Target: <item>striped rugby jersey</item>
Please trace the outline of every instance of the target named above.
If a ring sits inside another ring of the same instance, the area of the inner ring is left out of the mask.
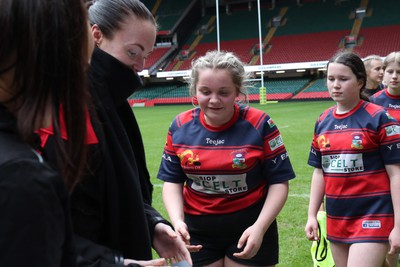
[[[234,117],[223,127],[212,127],[207,125],[204,120],[204,115],[200,109],[196,108],[179,114],[173,121],[169,129],[158,176],[162,181],[177,183],[186,183],[184,189],[184,209],[185,213],[196,215],[203,214],[223,214],[238,211],[266,198],[268,185],[285,182],[295,177],[291,164],[280,133],[273,121],[266,113],[250,107],[235,105]]]
[[[389,112],[389,114],[399,121],[400,121],[400,96],[393,95],[389,94],[388,89],[384,89],[386,90],[382,90],[370,97],[370,102],[374,103],[383,107]]]
[[[332,107],[321,114],[315,125],[314,136],[309,157],[308,164],[317,168],[322,168],[325,182],[328,240],[335,242],[351,243],[358,242],[388,242],[388,236],[394,225],[390,186],[390,182],[384,166],[390,164],[400,163],[400,124],[394,119],[381,107],[361,100],[359,104],[347,114],[335,114],[336,106]]]

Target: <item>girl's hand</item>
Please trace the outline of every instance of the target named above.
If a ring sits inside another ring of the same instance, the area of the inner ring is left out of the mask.
[[[316,217],[309,217],[307,223],[305,227],[305,233],[308,240],[313,241],[319,240],[318,231],[318,222]]]
[[[260,228],[253,224],[253,225],[246,229],[243,233],[238,242],[238,246],[236,246],[240,249],[243,248],[243,251],[242,251],[238,253],[234,253],[233,256],[243,259],[249,259],[255,256],[259,250],[262,243],[264,234],[265,234]]]
[[[177,222],[175,226],[174,225],[175,230],[180,238],[181,238],[186,245],[186,248],[191,252],[198,252],[202,247],[202,245],[194,245],[190,244],[190,236],[187,227],[186,223],[182,221],[178,221],[180,222]]]

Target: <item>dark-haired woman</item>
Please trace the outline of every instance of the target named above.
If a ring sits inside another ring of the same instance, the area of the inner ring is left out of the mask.
[[[61,266],[70,267],[76,265],[76,258],[72,243],[72,230],[70,221],[69,194],[79,181],[85,161],[84,136],[80,133],[85,132],[86,80],[86,72],[88,65],[88,43],[86,11],[80,0],[61,0],[57,1],[41,0],[1,0],[0,6],[0,84],[0,266],[56,267]],[[60,158],[61,175],[48,166],[38,152],[39,139],[35,132],[41,127],[46,127],[52,124],[56,136],[55,148]],[[61,120],[65,122],[64,130],[72,140],[67,147],[60,137],[62,131],[59,126]],[[58,112],[60,106],[63,106],[63,114]]]
[[[149,10],[139,0],[97,0],[89,7],[89,19],[95,48],[91,58],[89,74],[89,84],[92,103],[88,108],[91,118],[89,122],[86,143],[89,147],[89,167],[85,176],[71,196],[72,218],[76,239],[79,266],[122,266],[130,264],[137,264],[143,266],[162,266],[167,264],[167,259],[173,262],[185,259],[191,264],[190,255],[183,241],[179,239],[169,223],[151,206],[152,196],[152,186],[147,168],[143,143],[139,127],[127,99],[143,83],[137,73],[143,70],[144,62],[148,54],[152,52],[156,37],[157,23]],[[51,137],[44,145],[44,153],[49,158],[57,158],[52,149]],[[152,259],[152,246],[162,259]]]

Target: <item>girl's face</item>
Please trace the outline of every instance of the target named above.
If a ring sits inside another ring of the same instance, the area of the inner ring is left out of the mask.
[[[400,93],[400,63],[392,62],[393,63],[388,64],[385,70],[384,77],[384,81],[388,88],[390,93],[395,95],[399,95]]]
[[[370,63],[370,67],[367,71],[367,79],[374,83],[378,84],[382,82],[383,78],[383,72],[384,74],[383,67],[383,63],[382,61],[373,59]]]
[[[199,105],[204,114],[205,121],[208,125],[216,127],[226,124],[232,117],[234,113],[234,107],[235,99],[238,95],[238,90],[232,80],[231,74],[226,70],[208,68],[199,70],[198,81],[196,85],[196,94]]]
[[[348,111],[355,106],[359,102],[360,98],[360,91],[363,86],[363,82],[357,78],[350,68],[343,64],[334,62],[329,64],[327,72],[327,84],[328,90],[332,99],[339,105],[345,108],[344,110]]]
[[[97,25],[92,25],[92,32],[94,40],[98,47],[114,57],[127,66],[136,72],[141,72],[144,67],[145,61],[148,56],[153,50],[156,38],[156,28],[151,21],[139,20],[132,15],[122,24],[120,29],[116,31],[111,39],[108,39],[103,36]]]

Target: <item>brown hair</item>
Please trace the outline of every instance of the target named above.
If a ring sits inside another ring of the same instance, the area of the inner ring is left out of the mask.
[[[366,69],[362,60],[357,54],[350,52],[345,51],[341,51],[336,54],[328,61],[328,67],[330,63],[339,63],[344,65],[350,68],[354,75],[356,76],[357,80],[361,80],[363,83],[363,85],[360,91],[360,98],[364,100],[369,101],[368,97],[363,93],[366,84],[367,76]]]
[[[62,176],[68,188],[72,190],[78,182],[85,163],[86,157],[84,142],[86,129],[86,105],[87,89],[86,85],[88,64],[87,46],[88,40],[87,14],[82,0],[59,0],[55,1],[41,0],[1,0],[0,5],[0,24],[3,28],[0,32],[0,45],[0,62],[12,61],[12,67],[15,73],[11,90],[13,94],[12,102],[16,104],[17,127],[22,140],[33,146],[36,140],[33,134],[38,126],[38,122],[42,122],[47,114],[49,104],[52,108],[52,123],[56,139],[56,148],[58,152]],[[60,107],[62,107],[69,142],[63,142],[60,135]]]

